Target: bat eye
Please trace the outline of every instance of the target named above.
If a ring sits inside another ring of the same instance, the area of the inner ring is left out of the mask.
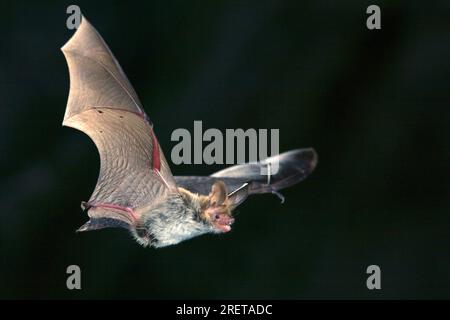
[[[219,214],[216,214],[215,217],[216,221],[217,220],[220,218]]]

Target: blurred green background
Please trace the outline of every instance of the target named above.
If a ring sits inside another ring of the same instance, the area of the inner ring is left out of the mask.
[[[288,299],[311,298],[448,298],[450,294],[449,156],[450,8],[449,1],[418,2],[404,1],[169,1],[78,1],[83,13],[104,37],[140,96],[168,158],[174,143],[169,138],[175,128],[193,128],[193,120],[202,120],[204,128],[280,128],[280,151],[312,146],[319,152],[319,167],[306,181],[285,191],[286,203],[282,206],[274,195],[254,196],[239,208],[233,232],[220,236],[206,235],[174,246],[156,250],[140,248],[125,231],[110,229],[80,235],[73,231],[88,219],[78,205],[88,199],[96,183],[100,163],[95,146],[83,133],[61,126],[69,88],[68,69],[60,48],[74,32],[65,27],[69,2],[1,2],[0,9],[0,298],[284,298]],[[366,28],[366,7],[372,3],[382,6],[382,30],[370,31]],[[382,267],[382,290],[369,291],[366,287],[366,267],[374,263]],[[174,175],[209,174],[223,166],[171,165]],[[66,290],[66,268],[73,263],[82,269],[82,290]]]

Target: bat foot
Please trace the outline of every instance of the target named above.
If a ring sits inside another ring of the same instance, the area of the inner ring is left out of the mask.
[[[87,222],[80,227],[75,231],[77,233],[87,231],[89,231],[90,227],[90,223],[89,221]]]
[[[283,204],[285,201],[285,197],[279,192],[275,190],[272,190],[271,193],[275,195],[281,200],[281,204]]]
[[[89,202],[83,201],[81,203],[81,209],[84,211],[90,209],[92,206]]]

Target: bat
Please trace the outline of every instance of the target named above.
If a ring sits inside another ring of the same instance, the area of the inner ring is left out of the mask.
[[[61,48],[69,68],[70,88],[63,125],[77,129],[88,135],[96,145],[100,156],[100,170],[97,183],[89,200],[80,204],[87,213],[90,219],[76,231],[80,232],[115,227],[127,229],[138,243],[146,247],[165,247],[207,233],[228,233],[234,221],[232,211],[252,194],[274,193],[284,200],[279,190],[293,185],[305,179],[317,165],[317,155],[313,148],[292,150],[260,161],[232,166],[208,176],[186,176],[174,177],[156,137],[153,124],[146,114],[136,93],[114,56],[98,32],[83,16],[80,26],[68,42]],[[261,175],[261,170],[277,163],[279,168],[275,174]]]

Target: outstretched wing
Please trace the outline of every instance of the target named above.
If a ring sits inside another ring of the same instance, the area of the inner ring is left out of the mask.
[[[307,149],[298,149],[286,152],[266,159],[262,161],[238,165],[233,166],[217,172],[209,176],[179,176],[175,177],[178,186],[202,194],[208,194],[213,183],[219,180],[224,182],[232,193],[246,183],[248,183],[247,190],[248,194],[275,193],[282,197],[277,191],[291,186],[305,179],[314,169],[317,163],[317,154],[311,147]],[[270,168],[274,168],[278,165],[278,169],[276,173],[270,172]]]
[[[63,125],[75,128],[84,132],[95,142],[100,155],[100,172],[96,187],[87,205],[89,209],[89,216],[106,221],[110,219],[130,223],[129,214],[125,211],[138,212],[140,208],[148,206],[155,201],[161,200],[171,192],[177,192],[177,188],[169,167],[153,131],[153,126],[144,111],[136,93],[116,60],[106,44],[92,25],[83,17],[82,22],[74,35],[62,48],[69,67],[70,79],[70,91]],[[101,225],[97,221],[92,227]]]

